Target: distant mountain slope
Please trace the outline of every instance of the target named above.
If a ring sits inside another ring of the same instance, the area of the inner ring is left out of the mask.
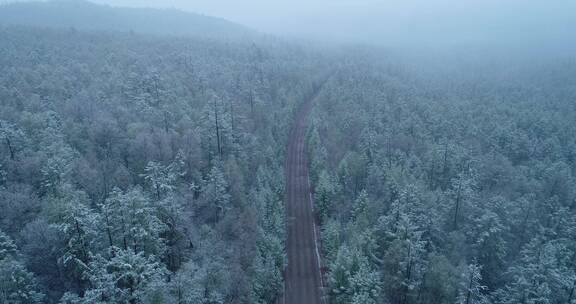
[[[19,25],[45,27],[71,27],[81,30],[132,31],[139,33],[144,33],[166,35],[218,37],[236,38],[255,35],[255,32],[241,25],[218,18],[171,9],[131,8],[124,8],[101,5],[81,0],[58,0],[45,2],[22,2],[0,5],[0,25]]]

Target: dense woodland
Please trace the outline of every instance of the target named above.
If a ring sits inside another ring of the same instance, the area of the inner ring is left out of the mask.
[[[311,89],[319,62],[314,54],[281,42],[241,43],[195,39],[155,38],[130,34],[83,33],[72,30],[42,30],[10,27],[0,29],[0,140],[0,303],[222,303],[271,303],[283,289],[282,270],[286,262],[284,250],[283,159],[285,143],[295,108]]]
[[[217,24],[218,35],[161,36],[172,32],[169,25],[155,36],[128,25],[121,30],[56,24],[59,29],[0,25],[0,303],[148,303],[207,304],[230,303],[275,303],[284,290],[283,274],[286,264],[285,176],[284,167],[287,140],[299,105],[315,95],[307,139],[316,216],[321,226],[321,249],[327,296],[332,304],[545,304],[576,303],[576,61],[573,56],[522,60],[517,54],[447,53],[441,56],[414,56],[372,47],[321,46],[263,36],[212,19],[201,24]],[[55,9],[40,20],[29,16],[33,25],[45,25],[60,11]],[[155,11],[139,11],[153,17]]]
[[[459,61],[458,56],[418,68],[390,63],[370,51],[341,66],[326,84],[315,104],[313,123],[308,135],[310,162],[316,187],[316,205],[323,228],[322,235],[331,303],[392,303],[396,304],[429,303],[576,303],[576,267],[576,60],[569,58],[531,62],[500,55],[478,62]]]

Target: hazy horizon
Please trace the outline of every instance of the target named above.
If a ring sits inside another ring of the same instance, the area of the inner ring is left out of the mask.
[[[475,0],[467,1],[441,0],[432,2],[421,0],[395,1],[381,1],[369,0],[361,1],[339,0],[335,1],[321,0],[306,1],[300,0],[289,1],[283,0],[274,2],[261,0],[236,1],[228,0],[194,1],[175,0],[165,1],[139,0],[92,0],[95,2],[118,6],[174,8],[224,18],[264,32],[278,35],[334,41],[391,45],[398,44],[410,44],[451,45],[497,43],[513,45],[542,43],[551,44],[570,44],[571,29],[576,28],[576,3],[562,0],[554,0],[544,3],[532,0],[525,1],[515,0],[505,1],[487,0],[483,1]]]
[[[155,0],[87,0],[92,2],[114,6],[162,8],[172,8],[221,18],[244,25],[261,32],[282,36],[335,42],[373,44],[392,46],[398,45],[422,46],[485,45],[498,44],[508,46],[530,45],[547,48],[575,46],[571,38],[572,29],[576,27],[576,3],[563,0],[552,0],[545,3],[533,0],[486,1],[474,0],[461,1],[451,0],[438,0],[433,2],[421,0],[391,1],[363,0],[358,1],[344,0],[280,1],[248,0],[243,1],[221,0],[198,0],[194,1],[178,0],[159,1]],[[7,0],[0,3],[27,2]]]
[[[257,304],[445,304],[576,303],[576,38],[576,0],[357,0],[56,0],[0,6],[0,291],[0,303],[45,304],[171,304],[180,303]]]

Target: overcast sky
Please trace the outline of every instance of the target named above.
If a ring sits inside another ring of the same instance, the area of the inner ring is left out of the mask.
[[[96,2],[125,6],[171,7],[221,17],[243,24],[261,31],[285,35],[354,41],[355,42],[414,43],[432,42],[449,43],[475,43],[487,41],[509,42],[513,44],[523,41],[539,41],[543,43],[561,43],[576,40],[576,0],[91,0]]]

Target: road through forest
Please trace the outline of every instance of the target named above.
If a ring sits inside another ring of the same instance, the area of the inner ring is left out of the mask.
[[[300,107],[293,126],[288,143],[285,169],[286,175],[286,205],[287,227],[287,247],[288,265],[285,272],[285,290],[283,298],[279,301],[283,304],[317,304],[324,303],[322,293],[323,284],[320,269],[320,254],[317,241],[319,237],[313,214],[313,205],[309,179],[307,155],[305,145],[308,117],[311,110],[313,101],[320,89],[318,88]]]

